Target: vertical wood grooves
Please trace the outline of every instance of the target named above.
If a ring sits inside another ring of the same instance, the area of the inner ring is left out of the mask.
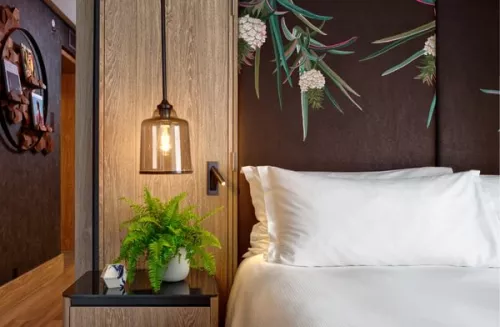
[[[218,327],[219,325],[219,321],[223,322],[225,320],[220,320],[219,315],[219,301],[218,297],[212,297],[210,300],[210,327]],[[220,316],[224,316],[222,313]]]
[[[70,327],[70,309],[71,303],[69,298],[63,298],[63,327]]]
[[[206,221],[205,226],[220,238],[222,249],[215,251],[217,267],[216,275],[221,293],[221,312],[225,307],[225,302],[235,265],[234,239],[235,201],[232,194],[235,190],[235,175],[232,171],[230,156],[236,145],[233,135],[235,94],[235,24],[237,17],[232,15],[232,0],[201,1],[197,0],[167,1],[168,98],[179,116],[189,122],[194,173],[186,175],[139,175],[140,124],[142,120],[150,117],[161,99],[161,62],[160,1],[151,1],[146,7],[141,0],[101,0],[100,111],[100,181],[99,185],[100,243],[100,265],[111,262],[118,256],[121,238],[125,233],[119,231],[119,223],[130,218],[131,213],[127,205],[117,200],[123,196],[141,202],[143,186],[148,186],[154,195],[165,200],[181,192],[187,192],[188,196],[185,205],[192,204],[197,205],[201,214],[223,205],[224,210]],[[228,188],[221,188],[219,196],[211,197],[206,196],[206,171],[205,166],[207,161],[217,161],[228,182]]]
[[[137,173],[136,162],[136,114],[138,110],[138,99],[143,95],[137,91],[137,43],[138,37],[136,25],[137,21],[137,11],[136,0],[129,0],[113,1],[107,0],[105,7],[105,20],[104,87],[105,91],[104,106],[104,137],[103,144],[104,170],[103,174],[104,192],[104,228],[103,232],[104,250],[104,263],[113,262],[118,253],[120,242],[119,224],[129,216],[128,209],[118,201],[121,196],[136,199],[136,177]]]
[[[75,130],[75,230],[75,277],[80,277],[83,273],[92,268],[92,106],[93,92],[92,88],[93,74],[93,36],[94,32],[93,25],[93,1],[83,0],[77,0],[77,22],[80,27],[77,31],[77,45],[78,51],[76,70],[76,106],[75,119],[76,123]]]
[[[237,238],[238,196],[238,176],[239,172],[238,161],[238,92],[238,71],[237,66],[238,58],[238,0],[231,0],[231,13],[229,18],[230,22],[228,37],[228,42],[230,51],[229,70],[230,82],[228,86],[229,103],[228,118],[229,129],[228,138],[228,151],[230,166],[227,171],[229,181],[230,195],[228,199],[229,215],[227,232],[230,237],[230,244],[233,245],[229,248],[228,261],[228,274],[229,278],[228,283],[230,289],[236,270],[238,261],[237,256],[238,250],[237,246],[238,242]]]

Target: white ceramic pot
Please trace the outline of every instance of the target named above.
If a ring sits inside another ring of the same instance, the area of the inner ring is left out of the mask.
[[[168,264],[165,271],[164,275],[163,280],[167,282],[178,282],[184,280],[188,276],[190,268],[189,263],[186,257],[186,250],[182,247],[179,251],[180,256],[178,255],[173,258]]]

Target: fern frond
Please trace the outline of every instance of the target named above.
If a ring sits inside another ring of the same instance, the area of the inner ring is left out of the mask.
[[[122,242],[122,246],[127,246],[130,244],[140,242],[144,235],[143,236],[141,232],[134,230],[133,231],[129,231],[129,233],[127,234]]]
[[[132,284],[135,278],[135,277],[137,266],[138,258],[139,258],[144,255],[144,247],[141,245],[137,245],[130,247],[126,258],[123,259],[127,265],[128,271],[127,278],[127,282]]]
[[[134,214],[133,218],[122,224],[127,230],[127,234],[121,244],[119,257],[115,261],[127,264],[128,274],[127,282],[132,283],[135,277],[138,262],[141,257],[146,256],[148,273],[152,289],[157,293],[160,289],[163,275],[168,263],[178,255],[181,248],[185,248],[189,262],[191,267],[203,269],[215,273],[215,257],[207,251],[208,247],[221,247],[219,240],[211,233],[205,230],[202,225],[203,220],[213,215],[223,208],[218,208],[203,216],[199,216],[195,211],[195,206],[181,208],[181,203],[186,197],[185,193],[179,194],[167,202],[163,202],[159,199],[152,196],[146,187],[144,193],[144,203],[140,205],[128,199],[123,199],[131,208]]]
[[[173,227],[174,226],[167,226],[167,228],[172,234],[176,235],[180,235],[181,231],[181,229]]]
[[[185,208],[179,213],[179,219],[183,222],[187,224],[193,221],[195,221],[198,216],[197,215],[194,211],[196,207],[194,206],[189,206]]]
[[[206,231],[202,231],[202,243],[203,247],[215,247],[220,249],[221,247],[220,241],[219,240],[215,235],[210,232]]]
[[[222,206],[210,211],[204,215],[203,215],[197,219],[197,221],[198,223],[202,222],[208,218],[218,213],[224,209],[224,207]]]
[[[174,197],[169,201],[164,209],[164,210],[169,217],[171,217],[177,214],[179,209],[180,203],[181,202],[186,198],[187,194],[185,193],[180,193],[180,194]]]
[[[159,227],[161,226],[161,225],[157,218],[149,216],[145,216],[138,219],[137,222],[141,224],[145,224],[147,225],[148,223],[153,224]]]
[[[159,212],[161,212],[161,203],[160,199],[153,197],[148,189],[145,186],[144,191],[144,197],[145,205],[151,214],[155,215]]]
[[[165,262],[162,262],[161,255],[162,245],[160,241],[157,241],[150,244],[149,247],[148,266],[149,278],[151,283],[152,289],[156,292],[160,291],[160,287],[162,278],[162,273],[165,266]]]
[[[136,272],[137,266],[137,259],[135,259],[131,258],[127,263],[128,268],[127,277],[127,281],[130,285],[135,279]]]
[[[139,216],[146,212],[147,212],[147,207],[146,209],[143,205],[137,204],[133,201],[132,200],[125,197],[121,197],[120,200],[128,204],[133,211],[135,216]]]
[[[214,275],[216,271],[216,267],[215,258],[214,254],[211,253],[206,251],[199,251],[197,254],[198,258],[196,259],[199,260],[196,268],[204,270],[210,275]]]

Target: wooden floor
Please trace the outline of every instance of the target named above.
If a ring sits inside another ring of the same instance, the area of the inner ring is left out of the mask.
[[[43,285],[28,298],[21,302],[15,309],[0,317],[0,326],[17,327],[21,326],[38,327],[63,327],[62,319],[63,305],[62,292],[74,282],[74,262],[72,254],[65,252],[65,269],[63,274],[56,279],[45,285]]]

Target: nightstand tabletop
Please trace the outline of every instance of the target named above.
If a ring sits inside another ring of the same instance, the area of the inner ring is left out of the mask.
[[[107,289],[103,281],[100,277],[101,272],[97,271],[90,271],[86,273],[64,292],[63,296],[71,301],[71,306],[114,307],[138,306],[153,307],[157,306],[164,307],[172,306],[176,307],[205,306],[209,307],[211,298],[218,296],[217,288],[217,284],[214,277],[209,276],[206,272],[196,270],[192,270],[186,280],[175,283],[169,283],[163,282],[159,293],[154,293],[150,286],[147,271],[138,269],[134,283],[131,285],[126,285],[124,290],[114,289]]]

